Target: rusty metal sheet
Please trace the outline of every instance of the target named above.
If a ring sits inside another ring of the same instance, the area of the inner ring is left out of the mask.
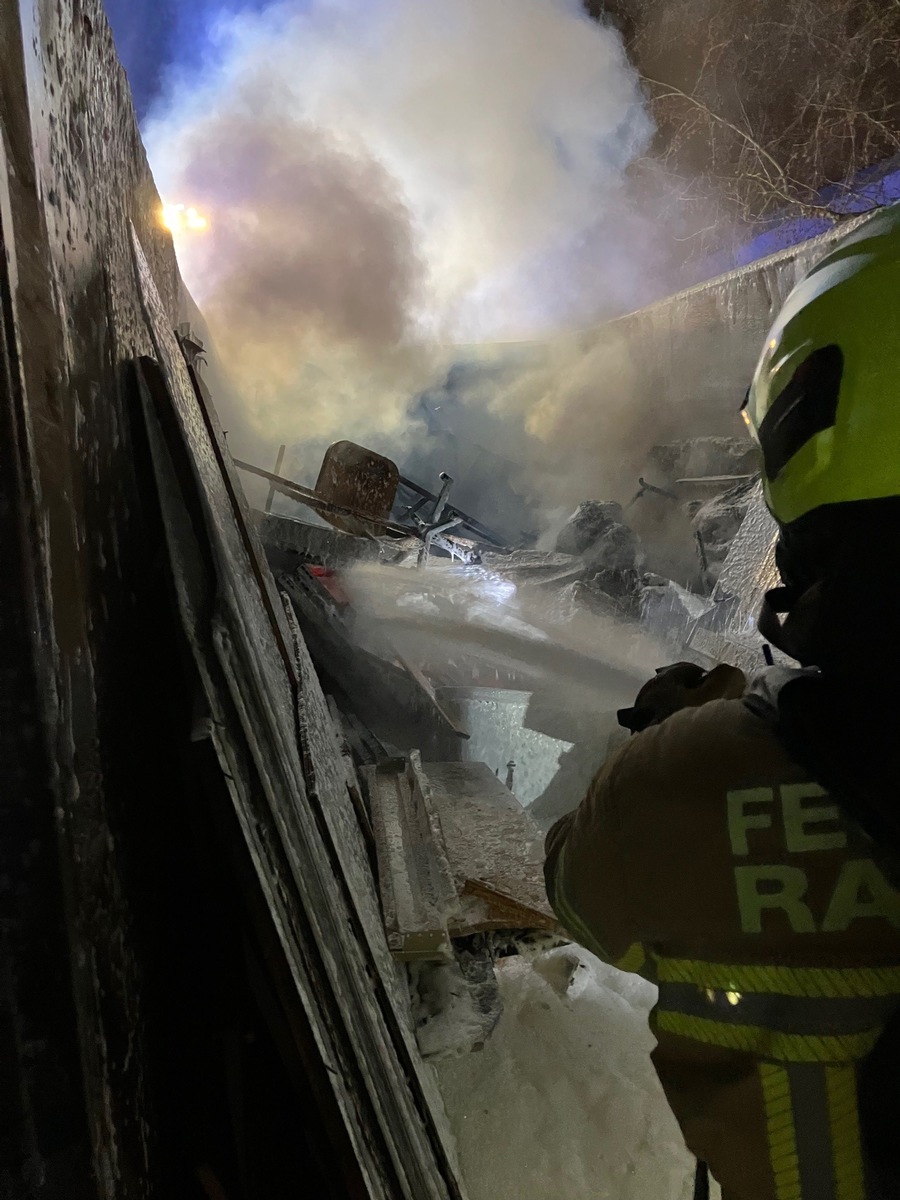
[[[384,520],[388,518],[394,503],[400,478],[397,466],[388,458],[347,440],[341,440],[328,447],[323,459],[315,490],[324,499],[336,505],[370,515],[374,518]],[[366,534],[370,528],[373,533],[381,533],[381,526],[370,526],[358,519],[325,511],[322,515],[338,528],[350,533]]]
[[[139,242],[134,238],[135,269],[159,364],[142,363],[144,410],[154,451],[182,619],[201,678],[210,715],[208,729],[296,988],[297,998],[317,1036],[371,1196],[393,1200],[461,1200],[463,1193],[448,1141],[405,1024],[372,950],[374,932],[357,884],[353,850],[338,844],[348,829],[340,789],[345,789],[335,741],[320,725],[329,714],[297,632],[291,626],[267,566],[213,412],[201,403],[160,303]]]

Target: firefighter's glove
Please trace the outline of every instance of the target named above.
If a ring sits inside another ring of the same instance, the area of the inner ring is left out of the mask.
[[[640,689],[634,707],[618,710],[618,723],[634,733],[661,722],[682,708],[699,706],[715,699],[735,699],[743,695],[746,685],[745,677],[739,669],[723,663],[708,671],[690,662],[680,662],[657,669],[655,676]]]

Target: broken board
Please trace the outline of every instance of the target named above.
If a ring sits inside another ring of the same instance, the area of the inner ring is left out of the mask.
[[[452,941],[497,930],[557,932],[559,928],[544,890],[542,833],[516,799],[483,762],[454,762],[422,765],[415,751],[409,759],[390,762],[366,771],[378,857],[382,906],[390,951],[403,960],[447,960]]]
[[[482,762],[429,763],[425,767],[431,791],[431,801],[439,819],[446,854],[462,903],[461,911],[450,920],[450,933],[453,938],[499,929],[557,929],[557,923],[546,896],[543,878],[543,839],[539,829],[504,783]]]
[[[214,412],[192,379],[166,318],[137,236],[133,241],[135,272],[157,358],[138,362],[142,414],[150,444],[182,626],[200,678],[207,715],[197,726],[212,748],[259,887],[290,990],[283,1000],[309,1027],[354,1154],[346,1168],[354,1176],[351,1194],[386,1200],[462,1200],[464,1192],[431,1081],[421,1064],[383,965],[370,901],[358,877],[366,859],[358,828],[351,833],[353,817],[327,707],[302,642],[270,574]]]

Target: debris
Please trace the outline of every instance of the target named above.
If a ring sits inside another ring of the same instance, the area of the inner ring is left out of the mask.
[[[641,623],[651,632],[670,647],[673,653],[680,653],[686,642],[695,623],[710,608],[711,600],[688,590],[671,581],[645,585],[641,592]]]
[[[385,533],[393,533],[400,536],[406,536],[410,531],[404,526],[386,519],[375,518],[370,513],[339,504],[327,499],[316,491],[308,488],[239,459],[235,459],[234,463],[239,469],[255,475],[267,480],[276,491],[302,504],[309,506],[326,518],[337,517],[345,521],[349,517],[352,521],[359,522],[359,528],[369,524]]]
[[[754,475],[739,480],[735,485],[708,500],[692,504],[692,527],[701,551],[701,562],[704,572],[712,583],[716,581],[730,546],[734,540],[748,511],[753,497],[756,480]]]
[[[651,450],[649,457],[654,466],[670,481],[683,480],[700,477],[731,476],[746,476],[755,474],[759,468],[759,450],[749,438],[712,436],[655,445]]]
[[[384,521],[390,517],[393,508],[399,482],[399,470],[388,458],[344,439],[330,445],[324,455],[315,489],[319,496],[341,509],[370,515],[373,520],[367,521],[322,509],[324,517],[338,528],[346,532],[365,537],[374,536],[382,531]]]
[[[504,555],[485,553],[482,557],[482,566],[519,586],[559,588],[584,576],[585,564],[580,555],[528,548],[514,550]]]
[[[257,514],[257,525],[269,560],[274,569],[295,570],[301,563],[312,562],[335,568],[346,567],[355,562],[384,560],[387,556],[395,554],[402,543],[397,540],[362,538],[343,532],[329,525],[316,525],[279,514]]]
[[[625,507],[624,511],[628,510],[640,499],[646,494],[650,493],[664,497],[677,502],[679,498],[675,493],[669,490],[650,483],[640,476],[638,480],[639,489]]]
[[[534,969],[553,989],[558,995],[563,996],[568,992],[574,980],[576,972],[583,967],[580,956],[574,950],[567,950],[559,953],[542,955],[533,962]]]
[[[421,1056],[428,1060],[442,1060],[481,1050],[501,1017],[502,1005],[492,957],[488,948],[462,949],[451,963],[412,963],[409,972],[415,1033]]]
[[[449,511],[452,515],[460,517],[462,525],[469,529],[478,540],[501,549],[505,544],[502,537],[476,519],[465,513],[455,505],[449,507]],[[400,480],[401,491],[404,487],[418,497],[418,502],[433,501],[438,498],[421,485],[406,477],[401,475]]]
[[[480,542],[496,550],[503,548],[502,540],[479,522],[448,503],[448,496],[453,480],[445,471],[440,473],[441,487],[437,495],[399,474],[398,468],[389,458],[346,440],[331,444],[325,453],[315,488],[309,488],[278,475],[282,454],[273,473],[241,460],[233,460],[239,469],[268,480],[271,490],[266,513],[271,505],[271,493],[276,492],[311,508],[330,524],[346,533],[363,538],[387,537],[419,539],[418,564],[424,567],[432,550],[439,549],[447,556],[465,563],[478,562]],[[400,485],[416,496],[414,503],[404,504],[399,497]],[[466,531],[472,537],[461,537],[450,530]]]
[[[400,960],[449,960],[450,941],[496,930],[557,930],[557,922],[544,893],[542,870],[542,838],[539,830],[513,795],[483,762],[423,763],[414,751],[406,761],[386,763],[366,770],[378,856],[382,903],[390,950]]]
[[[273,470],[273,474],[278,476],[281,471],[286,451],[286,444],[282,443],[279,448]],[[276,492],[274,486],[270,485],[264,507],[265,514],[270,514]]]
[[[439,820],[447,856],[460,898],[473,897],[480,903],[478,908],[464,904],[448,925],[453,938],[498,929],[557,929],[557,921],[547,901],[543,880],[543,839],[522,805],[483,762],[453,762],[425,765],[432,801]]]
[[[451,729],[462,739],[467,739],[471,736],[446,709],[438,697],[433,686],[419,667],[406,659],[403,655],[398,652],[396,657],[398,662],[422,690]]]
[[[459,901],[427,779],[423,773],[419,756],[414,752],[410,759],[385,763],[364,770],[371,804],[379,871],[379,884],[388,946],[395,958],[406,961],[422,960],[449,961],[452,956],[448,926],[449,917],[459,908]]]
[[[687,649],[705,664],[726,661],[750,673],[763,668],[763,641],[756,628],[756,620],[764,593],[778,584],[779,578],[775,557],[777,526],[766,509],[761,483],[757,480],[749,490],[747,512],[736,535],[728,548],[709,606],[692,628],[687,641]],[[789,661],[780,651],[774,651],[775,662],[784,663]]]
[[[555,546],[556,551],[581,557],[612,529],[623,523],[623,509],[619,503],[612,501],[601,501],[587,500],[582,502],[570,517],[557,536]]]

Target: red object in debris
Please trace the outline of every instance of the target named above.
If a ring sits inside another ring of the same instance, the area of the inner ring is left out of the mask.
[[[333,569],[316,564],[307,564],[307,571],[318,580],[334,601],[341,607],[346,607],[350,606],[350,600],[342,585],[339,577]]]

